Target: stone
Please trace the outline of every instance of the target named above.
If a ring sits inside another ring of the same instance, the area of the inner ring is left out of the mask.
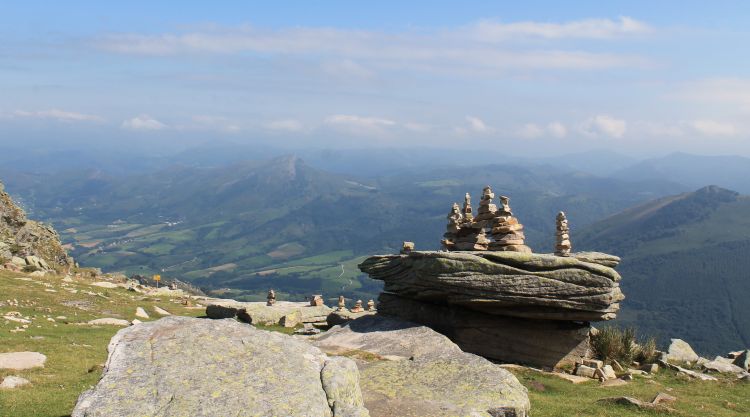
[[[172,314],[158,306],[154,306],[153,309],[156,313],[162,316],[167,316]]]
[[[88,321],[87,324],[92,325],[106,325],[125,326],[129,326],[131,323],[127,320],[115,318],[101,318]]]
[[[582,363],[587,366],[596,369],[601,369],[604,365],[603,361],[595,359],[584,359]]]
[[[41,353],[24,351],[25,352],[18,352],[0,353],[0,369],[22,370],[40,367],[44,367],[47,357]]]
[[[322,295],[318,294],[311,296],[310,305],[313,306],[320,306],[324,305],[324,301]]]
[[[268,306],[266,302],[239,302],[234,300],[224,299],[214,299],[209,301],[206,310],[206,315],[211,319],[231,318],[235,317],[243,321],[251,324],[272,325],[280,324],[281,318],[298,310],[301,323],[310,323],[325,322],[329,313],[334,310],[326,306],[310,306],[309,303],[301,302],[278,301],[272,306]]]
[[[623,386],[628,384],[628,381],[621,379],[613,378],[615,379],[608,379],[602,382],[599,386],[600,387],[616,387]]]
[[[360,383],[365,406],[373,417],[397,416],[402,417],[453,416],[506,416],[527,417],[530,406],[526,390],[510,372],[478,356],[464,352],[447,338],[425,326],[381,315],[370,315],[334,328],[313,339],[313,344],[329,354],[342,354],[354,352],[364,352],[376,359],[356,361],[360,374]]]
[[[274,305],[276,301],[276,297],[275,292],[273,289],[270,289],[267,295],[267,304],[268,306],[272,306]]]
[[[71,417],[146,415],[169,417],[184,416],[226,416],[230,415],[328,417],[369,416],[364,406],[355,365],[347,358],[330,358],[318,349],[301,340],[280,333],[263,331],[232,320],[213,320],[171,316],[122,330],[110,340],[108,358],[102,378],[96,386],[80,396]],[[175,366],[175,352],[179,352],[179,361],[191,366]]]
[[[733,364],[745,370],[746,371],[750,371],[750,350],[745,350],[734,357]]]
[[[346,309],[346,306],[345,299],[343,295],[340,295],[338,299],[338,310],[341,311]]]
[[[680,339],[672,339],[668,349],[666,356],[667,360],[678,362],[694,362],[698,361],[699,357],[694,351],[688,343]]]
[[[705,363],[701,366],[707,371],[712,372],[728,373],[739,374],[748,371],[732,363],[722,360],[723,358],[718,357],[711,361]]]
[[[414,242],[404,241],[402,245],[402,248],[400,253],[405,254],[410,252],[414,250],[415,249],[415,245]]]
[[[150,317],[145,310],[141,307],[137,307],[136,310],[135,316],[138,317],[145,319],[149,319]]]
[[[602,403],[616,404],[635,407],[639,409],[672,413],[674,410],[662,404],[656,404],[642,401],[638,399],[631,397],[623,396],[621,397],[613,397],[601,399],[598,401]]]
[[[617,360],[612,360],[612,362],[611,364],[613,369],[617,372],[624,372],[624,369],[621,365]]]
[[[286,315],[282,316],[279,322],[280,325],[286,328],[292,328],[296,326],[301,323],[301,319],[299,311],[294,311]]]
[[[99,282],[95,282],[90,285],[99,287],[103,288],[110,289],[118,288],[120,286],[115,283],[107,281],[103,281]]]
[[[613,268],[617,267],[620,263],[621,259],[617,256],[599,252],[576,252],[569,255],[583,262],[589,263],[593,263],[608,267]]]
[[[17,266],[22,267],[26,266],[27,265],[26,261],[22,258],[21,257],[13,256],[11,259],[11,263]]]
[[[332,311],[326,318],[327,325],[332,327],[333,326],[347,323],[348,322],[365,316],[372,315],[376,313],[375,311],[369,311],[355,312],[344,310],[338,310],[336,311]]]
[[[598,368],[593,368],[582,364],[577,367],[575,371],[575,375],[584,377],[589,378],[597,378],[597,374]]]
[[[24,378],[16,376],[11,375],[2,379],[2,381],[0,384],[0,389],[12,389],[20,387],[26,385],[30,384],[30,381]]]
[[[654,398],[651,402],[652,404],[673,403],[677,401],[677,398],[668,394],[661,392],[659,392]]]
[[[555,368],[573,364],[589,355],[589,334],[591,328],[589,324],[555,320],[535,320],[486,314],[461,307],[446,306],[412,300],[389,293],[381,293],[379,300],[378,313],[394,316],[426,325],[447,336],[465,351],[503,362],[524,364],[546,368]]]
[[[362,304],[362,300],[357,300],[354,307],[351,310],[352,313],[360,313],[364,311]]]
[[[383,291],[422,301],[445,303],[491,314],[537,319],[576,321],[593,321],[614,319],[619,308],[619,302],[625,298],[619,287],[620,276],[614,269],[597,264],[583,262],[571,257],[559,257],[551,255],[508,252],[476,252],[470,253],[415,251],[407,255],[379,255],[368,258],[358,267],[372,278],[386,282]]]
[[[370,299],[367,304],[367,310],[370,311],[376,311],[375,304],[374,300]]]
[[[557,256],[570,256],[571,248],[571,244],[569,240],[569,228],[567,219],[565,213],[561,210],[556,217],[556,227],[557,231],[556,235],[555,254]]]
[[[640,366],[640,370],[644,371],[650,374],[654,374],[658,372],[659,370],[659,365],[655,363],[650,363],[652,364],[644,364]]]
[[[142,323],[142,321],[137,319],[132,319],[134,320],[131,320],[130,324],[132,325],[136,325]]]
[[[667,368],[673,369],[679,373],[694,379],[698,379],[704,381],[715,381],[719,380],[715,377],[707,374],[697,372],[687,369],[681,367],[670,363],[665,361],[660,361],[661,365]]]
[[[601,369],[606,379],[615,379],[618,377],[617,376],[613,368],[609,365],[604,365]]]

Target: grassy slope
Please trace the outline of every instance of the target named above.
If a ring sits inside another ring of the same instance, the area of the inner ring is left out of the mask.
[[[23,280],[23,275],[0,271],[0,314],[15,310],[34,319],[25,332],[10,333],[20,324],[0,319],[0,352],[35,351],[47,355],[46,367],[22,371],[0,370],[0,379],[8,375],[18,375],[31,381],[31,386],[13,390],[0,390],[0,416],[6,417],[31,416],[60,417],[70,413],[79,394],[95,384],[101,375],[101,368],[96,366],[105,363],[107,355],[106,347],[110,339],[121,328],[117,326],[92,326],[75,324],[102,317],[113,317],[131,320],[135,318],[135,308],[141,305],[156,320],[159,316],[153,312],[153,306],[159,306],[174,314],[196,316],[205,314],[203,309],[189,309],[169,299],[145,299],[142,295],[122,289],[105,289],[89,285],[90,280],[78,279],[72,283],[63,283],[59,277],[37,277],[29,281]],[[61,303],[76,301],[88,310],[66,306]],[[47,321],[47,317],[66,316],[66,320]],[[17,299],[19,306],[8,306],[8,299]],[[78,289],[78,294],[71,294],[70,289]],[[91,296],[83,291],[96,293]]]

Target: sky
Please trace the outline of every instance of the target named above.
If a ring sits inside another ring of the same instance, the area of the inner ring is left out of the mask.
[[[282,147],[384,148],[397,147],[492,150],[521,155],[551,155],[605,148],[637,156],[682,151],[703,154],[750,154],[750,3],[741,1],[522,1],[397,1],[357,2],[346,1],[208,2],[186,1],[31,1],[0,1],[0,144],[44,141],[72,147],[82,144],[122,146],[155,142],[177,147],[212,141],[271,144]]]

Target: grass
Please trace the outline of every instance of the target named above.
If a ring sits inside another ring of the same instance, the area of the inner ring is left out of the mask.
[[[134,320],[136,307],[141,305],[151,316],[151,320],[159,318],[152,308],[159,305],[173,314],[193,316],[204,315],[204,310],[186,308],[176,301],[164,298],[159,300],[146,298],[142,295],[122,289],[105,289],[89,285],[95,280],[88,278],[77,279],[71,283],[64,283],[59,276],[27,278],[23,275],[0,271],[0,315],[14,310],[33,319],[27,331],[14,333],[9,331],[22,324],[0,319],[0,353],[19,351],[36,351],[48,356],[45,367],[22,371],[0,370],[0,379],[9,375],[18,375],[31,381],[31,386],[9,390],[0,390],[0,417],[21,416],[57,417],[69,415],[80,393],[96,384],[101,374],[101,366],[107,358],[107,345],[110,339],[122,327],[77,325],[95,318],[110,317]],[[9,306],[8,299],[18,301],[19,306]],[[54,319],[65,315],[66,319]],[[71,290],[79,290],[75,295]],[[50,317],[56,321],[47,321]]]
[[[599,403],[599,399],[617,396],[629,396],[650,402],[657,393],[662,392],[677,397],[677,401],[670,406],[677,411],[671,415],[680,416],[702,416],[721,417],[750,415],[750,384],[738,382],[734,376],[722,376],[718,382],[689,380],[670,370],[662,370],[651,379],[638,377],[627,385],[618,387],[600,387],[598,382],[594,381],[578,384],[573,384],[557,377],[528,370],[514,369],[512,371],[529,390],[533,417],[620,417],[665,415],[661,413],[641,410],[625,406]]]

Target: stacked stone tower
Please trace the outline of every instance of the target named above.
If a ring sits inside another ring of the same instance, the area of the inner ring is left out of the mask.
[[[461,228],[461,224],[464,219],[459,206],[457,203],[453,203],[451,211],[447,217],[448,221],[447,230],[442,241],[441,242],[444,249],[449,250],[454,250],[457,235]]]
[[[489,250],[500,251],[510,251],[531,253],[531,249],[524,244],[525,238],[523,230],[523,225],[519,223],[517,218],[514,217],[509,205],[509,197],[504,196],[500,196],[501,206],[497,210],[492,220],[492,227],[491,232],[494,241],[489,246]]]
[[[570,256],[571,248],[571,244],[569,234],[569,230],[568,221],[564,212],[560,211],[556,217],[556,238],[555,255],[560,256]]]

